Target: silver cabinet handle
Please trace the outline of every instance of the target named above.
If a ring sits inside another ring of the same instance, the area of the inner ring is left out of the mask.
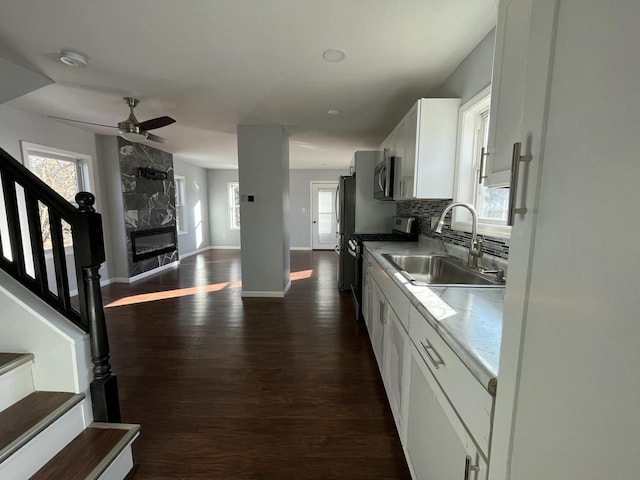
[[[520,155],[522,143],[518,142],[513,145],[512,159],[510,183],[509,202],[507,225],[512,227],[515,215],[516,214],[523,214],[527,213],[527,209],[524,207],[520,208],[516,208],[515,203],[517,199],[517,189],[519,173],[519,168],[520,162],[528,162],[532,160],[532,155],[526,155],[524,156]]]
[[[384,312],[385,304],[383,301],[379,301],[379,321],[380,325],[384,325]]]
[[[487,175],[484,175],[485,165],[485,158],[490,154],[486,151],[486,147],[481,147],[480,163],[478,179],[478,184],[482,184],[484,179],[487,178]]]
[[[440,365],[444,365],[444,362],[439,355],[435,350],[431,344],[425,340],[426,344],[421,341],[420,343],[424,350],[427,356],[432,363],[435,369],[439,369]],[[437,358],[432,355],[429,350],[433,350],[433,351]]]
[[[465,461],[464,480],[470,480],[470,474],[472,471],[475,472],[479,472],[480,468],[479,465],[471,465],[471,457],[467,454]]]

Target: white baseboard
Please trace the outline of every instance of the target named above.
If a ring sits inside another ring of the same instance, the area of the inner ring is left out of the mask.
[[[114,277],[108,280],[111,283],[126,283],[130,284],[170,269],[173,268],[177,268],[181,262],[178,260],[171,263],[154,269],[128,278],[124,277]]]
[[[211,246],[210,249],[217,250],[239,250],[242,248],[239,246],[222,246],[214,245],[216,246]]]
[[[179,252],[180,258],[183,259],[197,254],[200,253],[213,249],[215,247],[208,246],[210,247],[206,247],[195,250],[187,253],[183,253]]]
[[[291,281],[289,281],[283,291],[247,291],[243,290],[241,296],[245,298],[261,298],[259,297],[268,298],[284,298],[291,286]]]
[[[290,250],[293,251],[309,251],[313,249],[310,247],[290,247]]]

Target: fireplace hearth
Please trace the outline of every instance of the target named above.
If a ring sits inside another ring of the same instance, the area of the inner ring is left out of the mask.
[[[149,258],[166,253],[175,251],[177,247],[176,227],[171,227],[151,229],[131,232],[131,239],[133,258],[133,262]]]

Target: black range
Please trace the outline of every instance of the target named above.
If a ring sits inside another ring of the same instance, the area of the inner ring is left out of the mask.
[[[413,217],[394,217],[393,221],[394,227],[391,233],[356,233],[352,234],[348,241],[348,253],[355,258],[355,267],[354,284],[351,284],[352,296],[357,321],[362,321],[363,317],[361,308],[362,300],[363,270],[363,242],[369,241],[390,242],[396,242],[417,241],[418,237],[417,226],[417,220]]]

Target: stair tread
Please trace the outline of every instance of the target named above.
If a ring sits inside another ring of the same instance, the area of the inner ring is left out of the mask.
[[[0,352],[0,375],[16,367],[33,359],[33,354],[27,353],[12,353]]]
[[[0,367],[15,360],[19,358],[25,354],[15,353],[8,353],[0,352]]]
[[[53,415],[53,420],[65,412],[82,399],[85,395],[65,392],[45,392],[37,391],[30,394],[6,409],[0,412],[0,463],[31,438],[51,424],[49,420]],[[58,415],[54,415],[59,410]]]
[[[128,425],[120,424],[111,428],[107,427],[108,423],[100,427],[90,426],[82,432],[35,474],[30,480],[58,480],[62,478],[66,480],[84,480],[98,478],[111,462],[135,436],[139,429],[138,425]]]

